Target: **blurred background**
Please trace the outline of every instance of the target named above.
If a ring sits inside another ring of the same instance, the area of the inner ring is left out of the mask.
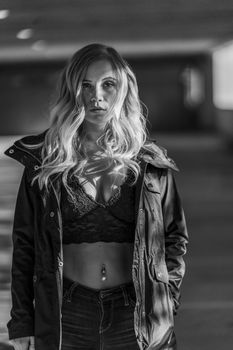
[[[0,204],[0,349],[10,349],[6,326],[11,305],[10,292],[10,273],[12,248],[11,233],[15,201],[21,175],[23,170],[21,165],[3,155],[3,151],[17,139],[28,134],[39,133],[49,126],[48,108],[56,86],[58,76],[68,59],[76,50],[89,43],[100,42],[113,46],[127,59],[137,76],[141,99],[149,109],[148,128],[150,135],[168,150],[169,156],[175,160],[180,170],[176,177],[185,210],[190,239],[189,251],[186,257],[187,270],[182,289],[182,304],[176,319],[176,328],[179,350],[224,350],[233,348],[233,257],[232,253],[233,241],[233,161],[233,0],[179,0],[175,1],[141,0],[75,0],[19,1],[0,0]]]

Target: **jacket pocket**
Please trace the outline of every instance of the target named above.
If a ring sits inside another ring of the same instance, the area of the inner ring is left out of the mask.
[[[34,269],[33,278],[33,282],[34,288],[35,286],[38,282],[40,279],[43,272],[44,271],[40,270]]]
[[[38,286],[40,281],[43,273],[43,271],[40,271],[34,270],[33,279],[34,295],[34,300],[35,302]]]
[[[172,293],[170,284],[169,283],[169,276],[166,264],[164,263],[162,263],[158,265],[154,264],[153,260],[153,258],[149,264],[149,275],[152,281],[161,282],[165,284],[165,287],[164,287],[167,291],[167,295],[171,302],[172,307],[174,315],[176,313],[175,310],[176,309],[175,304],[174,298]]]
[[[148,175],[146,175],[144,181],[145,186],[147,191],[152,192],[150,193],[155,193],[160,194],[160,187],[158,181],[156,181]]]
[[[32,276],[33,282],[33,292],[34,296],[33,301],[34,308],[35,310],[37,295],[37,287],[41,276],[41,272],[39,272],[35,270],[34,269],[33,278]]]
[[[152,257],[152,259],[149,261],[148,268],[149,276],[153,282],[153,280],[155,280],[163,282],[167,284],[169,283],[169,277],[166,264],[162,262],[159,264],[155,264]]]

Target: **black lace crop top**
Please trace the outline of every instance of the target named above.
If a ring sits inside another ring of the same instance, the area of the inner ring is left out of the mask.
[[[61,197],[61,204],[63,227],[63,244],[78,243],[86,242],[91,243],[100,241],[105,242],[133,242],[134,240],[135,225],[134,206],[134,194],[135,186],[130,186],[128,178],[120,187],[119,186],[107,203],[96,202],[91,196],[87,194],[81,185],[76,181],[71,184],[75,186],[76,198],[76,203],[72,203],[64,186],[62,186]]]

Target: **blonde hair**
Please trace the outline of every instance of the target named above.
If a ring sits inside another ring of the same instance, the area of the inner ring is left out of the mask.
[[[41,171],[34,177],[33,181],[38,180],[40,188],[45,187],[48,191],[48,179],[53,175],[62,176],[62,182],[73,199],[74,194],[68,180],[68,175],[76,177],[80,176],[85,172],[88,162],[88,157],[83,146],[85,136],[83,128],[83,124],[85,113],[82,98],[82,83],[89,65],[98,60],[105,59],[111,63],[116,77],[119,82],[119,86],[116,99],[108,115],[108,119],[103,133],[97,142],[103,151],[102,157],[105,157],[107,161],[107,168],[114,164],[114,171],[124,168],[132,170],[135,182],[140,172],[140,167],[136,160],[138,155],[146,140],[146,123],[138,93],[138,88],[136,78],[128,63],[123,59],[115,49],[101,44],[90,44],[75,53],[70,60],[61,75],[58,87],[58,96],[51,110],[51,125],[46,134],[42,146],[41,154],[42,158]]]

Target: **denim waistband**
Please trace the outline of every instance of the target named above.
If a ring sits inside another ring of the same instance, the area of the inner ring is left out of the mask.
[[[133,295],[135,296],[135,292],[134,285],[133,281],[128,282],[117,286],[108,288],[100,289],[95,289],[84,285],[70,279],[64,276],[63,277],[63,294],[67,293],[71,296],[76,294],[81,295],[86,298],[96,299],[101,299],[112,298],[110,299],[118,298],[123,295],[124,296],[128,294]]]

